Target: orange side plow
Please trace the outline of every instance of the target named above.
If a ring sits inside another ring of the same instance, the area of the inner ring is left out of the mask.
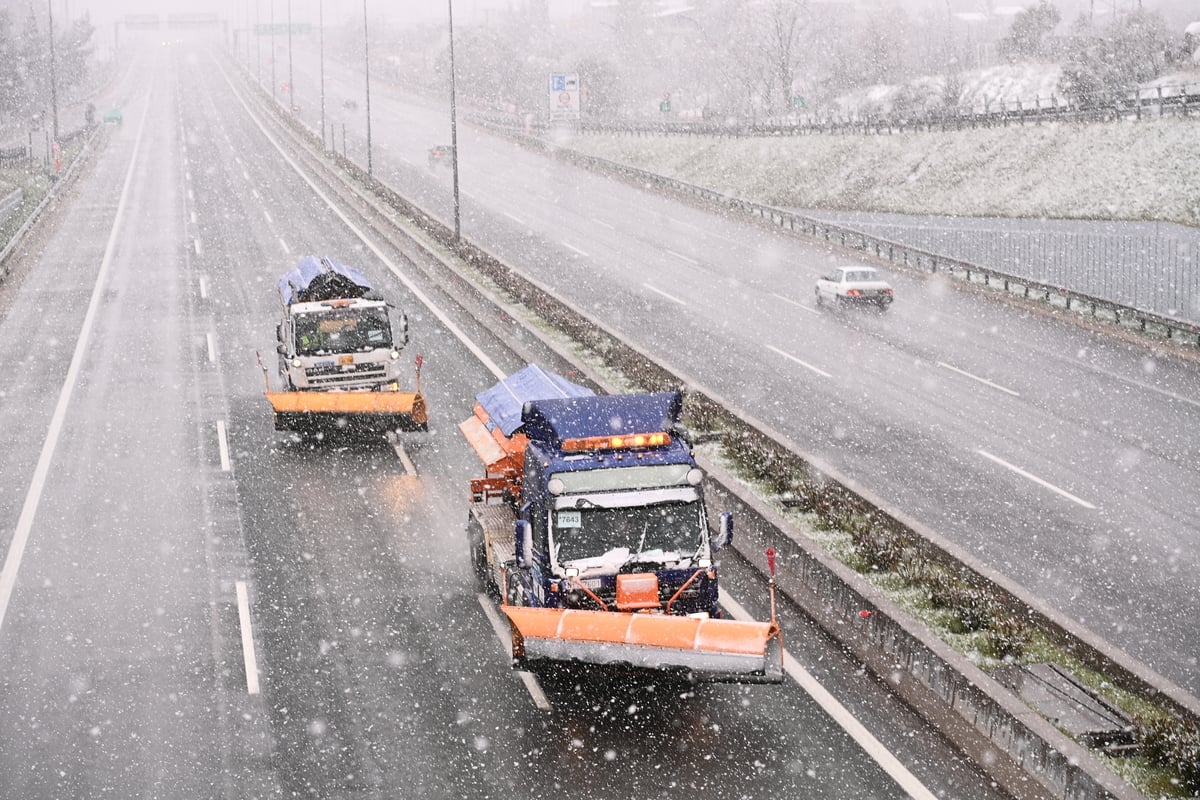
[[[752,622],[658,614],[502,606],[512,628],[514,666],[520,668],[558,662],[680,673],[695,681],[718,682],[779,683],[783,681],[781,629],[773,622]]]

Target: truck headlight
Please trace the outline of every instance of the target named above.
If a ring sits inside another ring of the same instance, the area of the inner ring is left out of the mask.
[[[392,360],[398,360],[400,357],[400,352],[396,350],[392,350],[389,355]]]
[[[295,368],[299,368],[303,365],[299,358],[295,358],[291,361],[291,365]]]
[[[697,468],[694,468],[689,470],[686,476],[687,481],[690,485],[695,486],[701,483],[703,478],[703,474],[701,470]]]

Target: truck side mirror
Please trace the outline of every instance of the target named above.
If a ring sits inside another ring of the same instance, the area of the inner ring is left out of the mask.
[[[289,355],[287,351],[286,345],[282,343],[277,344],[277,352],[281,355],[285,356]]]
[[[719,529],[717,537],[712,543],[712,548],[714,552],[728,546],[732,543],[734,530],[734,520],[732,512],[721,512],[719,519]]]
[[[281,343],[285,342],[284,327],[282,323],[276,326],[277,341]]]
[[[515,538],[516,558],[519,566],[528,570],[534,565],[533,550],[533,537],[532,528],[529,522],[525,520],[518,520],[515,525]]]
[[[400,327],[400,334],[398,338],[398,343],[401,348],[407,345],[409,341],[409,327],[407,315],[401,312],[399,321]]]

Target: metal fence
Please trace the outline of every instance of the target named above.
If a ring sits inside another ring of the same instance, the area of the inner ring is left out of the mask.
[[[808,210],[801,213],[951,259],[987,267],[1009,275],[1044,284],[1063,287],[1120,305],[1200,324],[1200,229],[1166,223],[1064,221],[1030,221],[999,219],[920,218],[893,215],[839,214]]]
[[[1155,119],[1166,116],[1200,117],[1200,82],[1138,89],[1119,102],[1094,106],[1081,106],[1059,96],[1003,99],[968,108],[938,109],[901,113],[846,112],[826,115],[802,114],[780,119],[728,122],[711,120],[583,119],[576,126],[580,132],[640,136],[672,135],[733,138],[830,134],[851,135],[884,135],[918,131],[940,131],[1015,126],[1053,122],[1108,122],[1131,119]],[[480,113],[494,124],[521,127],[524,123],[515,116],[495,113]],[[549,126],[545,120],[536,120],[531,131],[544,132]]]
[[[23,200],[23,190],[17,189],[0,199],[0,225],[6,222],[16,208],[20,206]]]

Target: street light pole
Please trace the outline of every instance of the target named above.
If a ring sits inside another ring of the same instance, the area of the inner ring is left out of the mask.
[[[369,61],[369,42],[367,16],[367,0],[363,0],[364,30],[364,65],[366,89],[365,89],[366,123],[367,171],[369,176],[373,175],[372,162],[371,123],[370,100]]]
[[[459,242],[461,233],[460,216],[460,203],[457,141],[455,76],[453,32],[453,7],[452,0],[448,0],[449,40],[450,78],[451,134],[451,156],[453,196],[454,238],[455,242]]]
[[[53,0],[48,0],[49,28],[50,75],[53,122],[52,132],[54,141],[58,140],[59,127],[58,118],[55,53],[53,19]]]
[[[324,79],[323,50],[323,0],[318,0],[319,52],[320,94],[321,131],[323,148],[323,152],[327,150],[326,143],[325,89]]]
[[[287,9],[288,31],[287,42],[288,40],[288,69],[289,79],[288,83],[289,99],[289,114],[295,114],[294,91],[294,85],[292,47],[292,1],[288,0]]]

